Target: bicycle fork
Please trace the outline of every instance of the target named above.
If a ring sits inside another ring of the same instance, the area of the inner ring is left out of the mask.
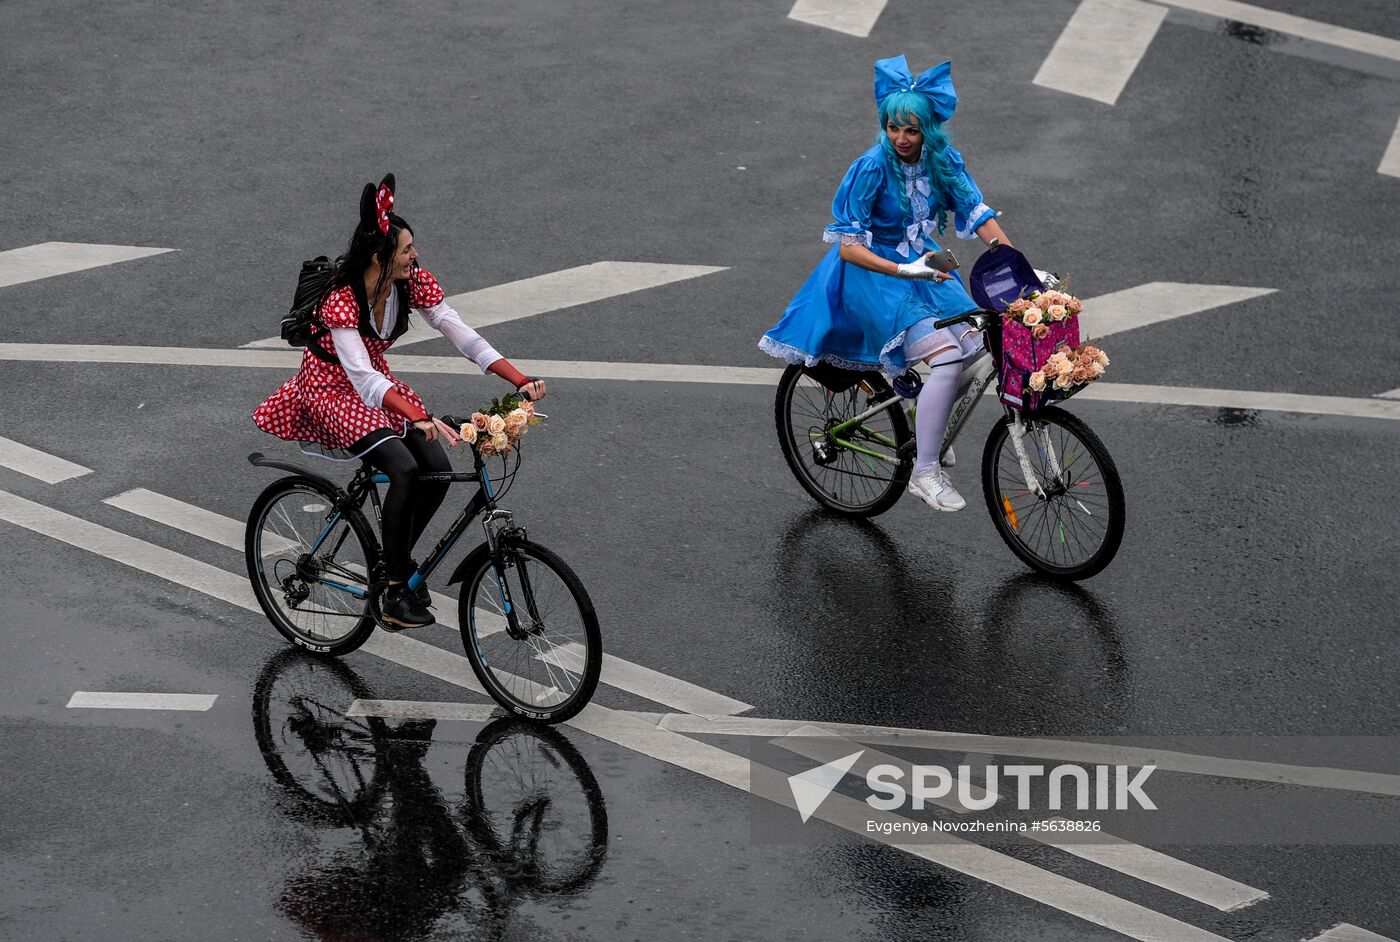
[[[995,363],[990,353],[984,352],[960,374],[955,401],[946,427],[940,457],[944,455],[962,429],[996,373]],[[1028,490],[1041,499],[1046,495],[1035,473],[1025,441],[1028,430],[1019,411],[1007,409],[1010,419],[1008,433]],[[1046,459],[1057,477],[1061,472],[1053,448],[1048,448]]]
[[[541,627],[541,620],[525,560],[507,549],[505,535],[524,532],[513,526],[513,517],[509,511],[495,510],[487,514],[483,523],[491,553],[491,558],[498,590],[507,622],[509,635],[519,641],[527,635],[537,633]],[[519,609],[511,590],[507,571],[512,568],[516,570],[529,626],[522,626]]]

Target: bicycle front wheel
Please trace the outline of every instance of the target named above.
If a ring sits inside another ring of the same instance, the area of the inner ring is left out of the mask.
[[[842,392],[832,391],[799,365],[787,367],[778,385],[775,404],[775,418],[780,445],[788,465],[803,488],[822,505],[843,516],[864,518],[880,514],[895,505],[908,483],[913,465],[912,436],[902,405],[898,400],[837,434],[831,431],[895,395],[879,373],[864,374],[858,382]]]
[[[370,609],[370,581],[380,553],[366,521],[358,511],[342,512],[335,507],[339,497],[322,483],[306,477],[294,476],[275,481],[256,499],[247,523],[245,553],[249,577],[260,606],[277,630],[296,645],[319,654],[342,655],[359,648],[372,632],[376,623]]]
[[[498,560],[493,558],[486,545],[476,548],[464,563],[465,578],[459,601],[459,624],[465,651],[477,676],[491,697],[512,714],[546,722],[563,722],[584,708],[596,688],[602,661],[601,637],[594,607],[580,580],[558,555],[528,540],[503,539]]]
[[[1035,570],[1058,578],[1083,579],[1098,573],[1111,562],[1122,540],[1125,521],[1124,491],[1115,465],[1099,438],[1078,418],[1058,408],[1048,408],[1023,416],[1026,450],[1033,475],[1043,492],[1040,496],[1027,488],[1027,481],[1011,440],[1012,422],[1005,416],[995,425],[984,448],[982,474],[987,507],[1001,536],[1015,554]]]

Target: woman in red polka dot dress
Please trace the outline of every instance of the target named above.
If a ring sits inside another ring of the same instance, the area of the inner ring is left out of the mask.
[[[320,327],[304,352],[300,371],[252,412],[257,427],[281,438],[344,451],[353,459],[363,458],[390,477],[382,511],[383,545],[389,585],[382,604],[384,620],[399,627],[416,627],[433,623],[426,587],[414,594],[404,584],[416,567],[409,553],[446,495],[448,484],[418,482],[419,472],[451,470],[440,439],[456,444],[456,431],[431,416],[418,394],[390,372],[384,353],[408,328],[410,307],[484,371],[498,375],[535,401],[546,395],[546,383],[521,374],[444,303],[444,293],[431,273],[418,267],[412,228],[393,211],[395,179],[391,173],[376,187],[367,183],[361,198],[360,219],[317,313]]]

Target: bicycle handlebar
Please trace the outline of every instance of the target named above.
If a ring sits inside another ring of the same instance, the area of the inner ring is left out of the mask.
[[[977,317],[989,317],[996,318],[1000,316],[996,312],[980,309],[973,311],[947,318],[937,319],[934,326],[938,329],[954,326],[961,323],[966,323]]]

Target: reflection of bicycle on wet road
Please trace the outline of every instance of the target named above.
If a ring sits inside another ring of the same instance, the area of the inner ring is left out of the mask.
[[[601,789],[582,757],[564,735],[552,729],[509,718],[488,723],[469,748],[460,790],[433,777],[425,760],[433,747],[434,720],[387,721],[381,718],[345,715],[351,702],[372,696],[360,679],[345,664],[292,650],[279,653],[264,669],[255,689],[254,720],[259,749],[288,801],[287,812],[312,824],[355,829],[361,838],[290,882],[282,896],[282,909],[290,918],[322,937],[341,937],[346,931],[377,938],[408,939],[430,934],[443,917],[494,928],[487,938],[504,932],[515,906],[522,900],[573,893],[592,882],[606,859],[607,819]]]

